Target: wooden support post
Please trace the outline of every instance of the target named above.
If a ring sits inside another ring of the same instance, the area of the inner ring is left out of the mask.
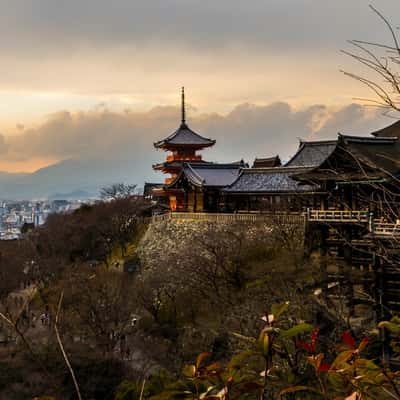
[[[320,230],[321,237],[319,249],[320,261],[320,272],[321,284],[322,294],[325,299],[328,295],[328,281],[327,262],[327,258],[328,248],[327,241],[329,232],[327,228],[321,225]]]
[[[352,227],[344,227],[344,233],[345,243],[343,247],[343,254],[345,263],[344,268],[344,277],[345,293],[349,314],[350,316],[354,316],[354,289],[353,287],[354,283],[352,270],[353,258],[353,251],[351,243],[352,237]]]

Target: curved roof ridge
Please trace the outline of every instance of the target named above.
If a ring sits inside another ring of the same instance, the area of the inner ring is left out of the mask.
[[[268,157],[255,157],[256,160],[272,160],[278,158],[280,158],[278,154],[277,155]]]
[[[171,134],[166,138],[162,140],[155,142],[154,145],[157,148],[162,147],[166,145],[173,145],[182,146],[186,145],[191,146],[208,147],[213,145],[217,142],[212,139],[204,137],[190,129],[186,123],[187,122],[182,122],[179,128]]]
[[[284,167],[295,166],[318,166],[333,152],[337,145],[339,139],[331,140],[311,141],[300,141],[300,145],[298,149],[294,155],[285,163]],[[315,149],[319,147],[319,150]]]
[[[275,172],[279,173],[280,172],[288,172],[313,168],[315,166],[287,166],[283,165],[285,166],[271,167],[264,167],[246,168],[242,168],[243,171],[254,172],[264,172],[262,171],[271,172]]]
[[[338,139],[327,139],[325,140],[300,140],[300,144],[309,145],[330,144],[331,142],[332,144],[338,141],[336,140]]]
[[[196,162],[192,162],[188,161],[187,164],[188,164],[192,167],[194,167],[200,169],[204,168],[205,169],[209,169],[210,167],[216,169],[232,169],[245,168],[249,165],[243,161],[228,163],[206,163],[208,162],[196,164]]]
[[[375,137],[400,137],[400,121],[396,120],[395,122],[385,127],[370,133]]]
[[[224,189],[227,189],[233,186],[240,178],[243,174],[246,169],[251,169],[249,168],[241,168],[239,171],[237,178],[229,185]]]
[[[385,137],[381,136],[377,137],[371,136],[364,136],[348,135],[340,133],[338,133],[338,137],[344,139],[344,140],[348,140],[356,142],[377,143],[393,143],[400,139],[399,138],[391,136],[389,137]]]
[[[186,168],[188,168],[195,177],[200,185],[204,182],[204,180],[193,168],[190,164],[191,163],[184,163],[183,170]]]

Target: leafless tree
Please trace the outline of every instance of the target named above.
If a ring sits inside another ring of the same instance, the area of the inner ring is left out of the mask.
[[[129,198],[133,196],[138,195],[137,186],[138,185],[121,183],[116,183],[109,186],[105,187],[100,190],[100,195],[103,200],[115,200],[120,199]]]
[[[386,114],[394,113],[394,117],[398,118],[400,110],[400,51],[399,38],[396,30],[386,17],[379,11],[374,6],[370,5],[371,10],[380,18],[387,28],[391,38],[390,43],[383,43],[361,40],[350,40],[349,42],[354,50],[343,50],[343,53],[347,55],[365,67],[372,76],[368,74],[363,75],[356,73],[346,71],[342,71],[346,75],[360,82],[369,88],[374,93],[375,99],[368,99],[362,98],[358,99],[370,105],[383,109]]]

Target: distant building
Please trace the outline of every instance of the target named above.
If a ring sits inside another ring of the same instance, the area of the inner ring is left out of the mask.
[[[268,168],[277,167],[282,165],[279,155],[275,155],[277,156],[266,158],[256,158],[253,163],[253,168]]]

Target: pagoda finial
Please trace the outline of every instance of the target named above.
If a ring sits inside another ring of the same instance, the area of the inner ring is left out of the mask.
[[[182,113],[182,119],[181,121],[183,125],[186,123],[186,118],[185,101],[185,94],[184,87],[182,87],[182,95],[181,93],[182,107],[181,111]]]

